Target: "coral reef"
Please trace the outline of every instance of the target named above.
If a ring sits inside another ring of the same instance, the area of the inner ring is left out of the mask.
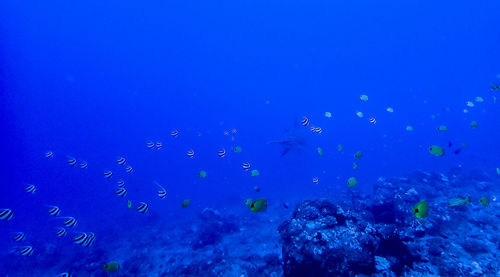
[[[447,176],[440,173],[415,172],[407,178],[380,178],[375,185],[373,197],[361,197],[357,200],[335,204],[323,199],[303,202],[297,206],[291,218],[282,223],[278,229],[282,240],[283,271],[285,276],[352,276],[356,275],[395,276],[405,275],[414,276],[440,275],[445,276],[472,276],[497,275],[500,268],[497,253],[500,240],[497,224],[500,215],[493,185],[483,173],[473,172],[466,176],[457,171]],[[422,199],[429,201],[429,215],[425,218],[418,219],[411,213],[411,208]],[[470,196],[473,202],[460,207],[451,207],[446,204],[451,198]],[[481,197],[488,197],[492,199],[490,206],[483,206],[477,201]]]
[[[252,213],[243,205],[218,209],[208,208],[188,211],[184,209],[182,218],[176,214],[170,217],[155,216],[131,218],[129,214],[117,219],[127,223],[130,228],[123,229],[118,224],[114,230],[108,226],[96,231],[98,239],[94,246],[85,249],[71,242],[71,235],[63,239],[48,235],[34,245],[37,250],[32,257],[24,257],[10,253],[0,253],[0,259],[9,262],[1,267],[2,276],[53,276],[69,270],[74,276],[111,276],[101,267],[108,261],[118,261],[121,269],[112,276],[186,276],[272,276],[372,276],[381,277],[410,276],[500,276],[500,235],[498,223],[500,219],[499,201],[500,189],[498,177],[492,178],[479,171],[464,173],[459,168],[447,174],[417,171],[405,177],[379,178],[373,186],[373,192],[365,195],[355,188],[336,192],[336,198],[312,200],[287,199],[289,206],[273,200],[265,213]],[[418,219],[412,212],[412,206],[424,199],[429,203],[428,217]],[[447,202],[454,197],[470,197],[472,202],[459,207],[450,207]],[[478,201],[482,197],[489,198],[489,205],[485,206]],[[11,245],[4,242],[5,249]],[[294,200],[298,204],[292,209]]]
[[[283,252],[284,272],[286,276],[319,276],[347,276],[362,273],[369,273],[373,271],[374,265],[373,251],[378,243],[375,231],[369,223],[362,219],[359,214],[344,210],[340,207],[325,200],[306,201],[296,207],[292,219],[284,222],[279,228],[279,232],[283,241]]]

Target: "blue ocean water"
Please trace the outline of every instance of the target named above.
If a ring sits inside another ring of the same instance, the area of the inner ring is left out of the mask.
[[[53,276],[65,272],[81,276],[299,276],[281,269],[284,262],[278,226],[291,217],[297,203],[323,198],[335,203],[373,198],[378,193],[374,185],[380,177],[407,176],[416,171],[443,173],[452,178],[450,171],[481,172],[485,179],[463,178],[465,191],[473,195],[475,181],[495,184],[483,194],[493,199],[499,181],[496,168],[500,168],[498,87],[500,76],[498,1],[403,1],[148,1],[55,1],[0,2],[0,104],[1,156],[0,209],[12,209],[13,219],[0,221],[0,276]],[[54,235],[67,215],[79,220],[64,239]],[[254,213],[243,203],[247,199],[266,198],[268,206],[264,212]],[[82,232],[94,232],[97,238],[91,247],[76,245],[72,239]],[[121,267],[116,273],[107,273],[101,266],[115,260]],[[205,232],[207,242],[197,244],[202,227],[212,226],[214,217],[218,223]],[[444,148],[445,156],[433,156],[428,150],[433,144]],[[126,197],[116,196],[117,180],[125,181]],[[47,213],[50,204],[61,208],[61,215],[55,218]],[[35,252],[30,256],[19,255],[19,247],[32,246]],[[122,156],[133,170],[130,174],[115,160]],[[20,244],[11,240],[14,233],[23,231],[26,237]],[[150,207],[144,215],[135,211],[141,201]],[[436,187],[445,198],[464,197]],[[160,199],[156,182],[164,186],[168,197]],[[351,189],[346,185],[349,177],[357,177],[358,185]],[[162,149],[148,148],[147,142],[162,142]],[[34,194],[24,191],[29,184],[37,186]],[[356,209],[378,212],[353,202]],[[484,275],[500,270],[490,265]],[[208,173],[206,179],[197,176],[202,169]],[[321,127],[321,133],[310,131],[310,126]],[[186,209],[180,206],[187,198],[191,204]],[[104,178],[104,171],[114,172],[112,178]],[[364,156],[356,160],[353,155],[360,150]],[[77,159],[75,167],[68,164],[69,158]],[[405,218],[415,218],[409,207]],[[186,151],[193,149],[195,157],[189,158]],[[243,170],[242,163],[250,163],[250,170]],[[310,122],[308,126],[301,124],[305,116]],[[478,128],[470,128],[473,121],[478,121]],[[249,176],[255,168],[261,175]],[[258,258],[272,254],[276,259]],[[436,130],[443,124],[449,131]],[[225,148],[225,157],[216,155]],[[85,160],[87,169],[78,165]],[[233,151],[239,145],[241,153]]]

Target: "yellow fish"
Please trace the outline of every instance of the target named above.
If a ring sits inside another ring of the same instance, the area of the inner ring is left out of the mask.
[[[436,156],[444,156],[445,153],[443,148],[436,145],[434,145],[430,147],[429,150],[430,153]]]
[[[416,206],[412,209],[413,215],[414,213],[417,218],[423,218],[427,216],[428,212],[428,204],[426,200],[423,200],[416,204]]]
[[[350,177],[348,180],[348,187],[351,188],[355,187],[357,184],[357,179],[354,177]]]
[[[118,262],[112,261],[106,264],[102,267],[103,270],[109,273],[113,272],[117,272],[120,268],[120,266]]]
[[[267,208],[267,201],[268,200],[260,198],[262,199],[258,199],[252,202],[249,207],[252,212],[262,212],[266,210]]]

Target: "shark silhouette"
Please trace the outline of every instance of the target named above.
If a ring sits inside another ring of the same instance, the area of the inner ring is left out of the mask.
[[[282,146],[283,150],[281,156],[285,155],[291,151],[306,152],[307,150],[306,145],[307,147],[306,133],[304,129],[297,125],[295,120],[294,128],[288,131],[278,140],[269,142],[272,144],[278,144]]]

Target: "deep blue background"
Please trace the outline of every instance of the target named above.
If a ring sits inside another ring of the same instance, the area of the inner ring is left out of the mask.
[[[498,120],[499,106],[493,103],[490,83],[499,81],[499,2],[494,0],[475,3],[468,1],[253,1],[33,1],[0,3],[0,160],[0,208],[12,208],[16,218],[0,230],[39,230],[39,237],[52,236],[53,221],[48,221],[44,204],[60,205],[64,215],[77,216],[83,229],[148,224],[149,216],[131,220],[124,200],[114,195],[115,183],[121,176],[126,180],[131,200],[151,203],[150,216],[175,218],[209,207],[236,207],[246,212],[242,199],[259,196],[269,198],[270,213],[283,202],[321,196],[336,199],[350,176],[358,176],[360,189],[368,190],[379,176],[403,175],[416,169],[442,171],[461,164],[466,169],[480,168],[492,175],[500,163]],[[267,143],[278,139],[303,116],[308,116],[313,125],[323,127],[321,136],[304,130],[309,151],[280,157],[281,147]],[[446,145],[448,141],[468,144],[459,155],[431,156],[427,150],[430,144]],[[114,160],[123,155],[134,168],[134,174],[127,176]],[[65,161],[67,155],[89,162],[88,169],[71,168]],[[245,160],[262,173],[254,180],[240,168]],[[163,201],[157,198],[153,179],[164,185],[170,195]],[[364,152],[359,171],[352,170],[353,154],[360,149]],[[148,140],[163,141],[164,148],[158,151],[145,148]],[[36,195],[26,195],[22,188],[29,183],[37,184]],[[482,96],[486,101],[468,109],[465,102]],[[185,198],[192,199],[192,209],[181,210],[180,203]],[[102,176],[103,170],[112,170],[116,174],[110,182]],[[451,130],[444,135],[435,129],[444,123]],[[222,132],[237,129],[234,142]],[[243,153],[236,155],[229,150],[236,145],[243,147]],[[229,154],[221,160],[216,154],[224,146]],[[195,175],[202,168],[209,173],[205,180]],[[55,151],[54,159],[47,160],[43,154],[48,150]],[[185,152],[192,147],[197,154],[190,160]],[[175,128],[181,132],[177,139],[168,135]],[[326,155],[319,158],[315,151],[320,145]],[[479,121],[479,129],[470,129],[471,120]],[[370,96],[367,103],[359,100],[361,93]],[[331,120],[322,116],[325,111],[333,112]],[[365,112],[365,118],[356,118],[355,111]],[[374,126],[367,121],[372,115],[378,120]],[[257,195],[252,188],[257,184],[263,190]],[[344,146],[344,153],[337,152],[337,143]],[[407,133],[405,125],[412,125],[415,130]],[[394,107],[395,113],[385,112],[387,106]],[[320,179],[319,185],[311,183],[314,176]],[[6,241],[8,232],[0,232]]]

